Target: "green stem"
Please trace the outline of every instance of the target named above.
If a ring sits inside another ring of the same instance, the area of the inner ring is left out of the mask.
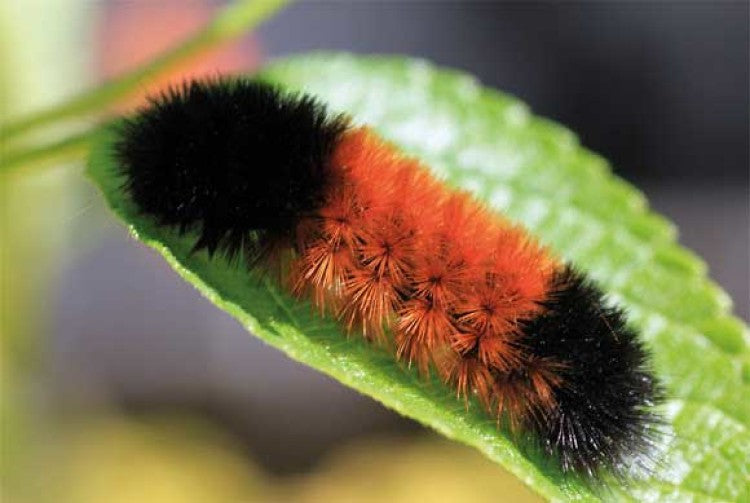
[[[206,27],[179,45],[140,67],[114,80],[105,83],[99,87],[76,97],[65,103],[23,118],[0,128],[0,141],[6,142],[11,138],[37,127],[44,126],[62,120],[96,111],[141,89],[143,85],[168,71],[178,64],[200,53],[238,36],[262,22],[284,5],[289,0],[238,0],[222,9]]]
[[[0,173],[5,172],[12,172],[20,168],[29,169],[36,165],[47,163],[53,161],[67,161],[82,158],[88,150],[89,144],[96,131],[96,127],[83,132],[75,134],[61,140],[38,147],[33,147],[29,149],[23,149],[3,155],[2,162],[0,162]]]

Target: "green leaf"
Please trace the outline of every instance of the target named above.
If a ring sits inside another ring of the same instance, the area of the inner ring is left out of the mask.
[[[427,163],[450,184],[470,190],[527,227],[560,254],[587,270],[630,312],[632,322],[653,351],[657,373],[666,385],[669,398],[664,408],[671,432],[660,454],[661,465],[651,479],[623,486],[615,485],[605,495],[607,500],[644,501],[737,501],[750,499],[750,356],[746,326],[728,315],[729,297],[705,277],[706,266],[690,252],[675,245],[675,229],[666,219],[648,211],[643,194],[611,174],[606,161],[581,147],[572,133],[553,122],[532,116],[525,105],[506,95],[481,87],[472,77],[412,59],[319,54],[301,56],[277,62],[263,72],[262,78],[317,95],[335,109],[349,113],[356,121],[374,126],[384,136]],[[182,237],[137,214],[131,202],[122,194],[111,156],[112,131],[105,128],[95,139],[89,173],[116,214],[127,223],[135,236],[160,252],[175,270],[220,308],[230,313],[254,334],[283,352],[441,433],[478,449],[550,500],[596,501],[603,495],[575,478],[565,477],[539,453],[523,454],[475,404],[467,412],[451,391],[437,382],[423,383],[414,372],[358,338],[347,339],[334,322],[314,316],[309,305],[294,301],[268,279],[260,281],[222,259],[189,253],[195,237]]]

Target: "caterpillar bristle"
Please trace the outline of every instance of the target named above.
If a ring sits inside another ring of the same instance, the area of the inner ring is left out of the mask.
[[[649,368],[648,355],[619,308],[608,305],[601,291],[579,271],[561,261],[526,232],[465,193],[441,184],[420,162],[405,156],[366,127],[353,128],[345,117],[328,114],[324,106],[310,96],[289,94],[264,83],[241,79],[190,82],[153,99],[148,106],[121,124],[115,155],[125,188],[137,208],[163,225],[196,234],[195,249],[242,258],[253,268],[283,268],[281,284],[295,297],[309,300],[320,312],[338,320],[351,337],[360,334],[427,376],[433,371],[468,406],[473,396],[496,422],[530,436],[565,471],[593,477],[605,471],[623,475],[628,462],[648,456],[654,429],[659,420],[652,407],[660,398],[660,388]]]
[[[211,254],[221,251],[231,258],[242,253],[253,264],[270,251],[277,241],[287,241],[300,217],[321,206],[331,175],[330,158],[340,136],[347,126],[345,118],[327,114],[323,105],[308,96],[285,94],[273,86],[243,79],[216,79],[205,81],[189,81],[151,99],[148,106],[122,122],[115,152],[128,191],[136,205],[144,212],[155,216],[162,225],[176,226],[183,232],[194,229],[198,234],[195,250],[205,249]]]

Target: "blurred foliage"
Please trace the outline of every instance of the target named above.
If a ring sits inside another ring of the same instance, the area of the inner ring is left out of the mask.
[[[458,444],[430,438],[420,440],[401,438],[373,438],[350,445],[336,451],[313,472],[276,486],[277,500],[304,503],[349,502],[373,503],[377,502],[408,503],[417,501],[436,502],[485,502],[510,501],[518,503],[544,501],[517,479],[477,452]]]
[[[61,165],[54,169],[23,176],[0,171],[0,363],[2,374],[0,385],[0,419],[2,426],[0,441],[0,483],[5,497],[26,501],[33,495],[36,484],[32,467],[39,455],[40,446],[36,439],[51,427],[51,418],[42,412],[40,363],[44,341],[38,339],[46,327],[50,305],[48,289],[64,257],[60,254],[69,235],[71,214],[76,198],[76,186],[82,186],[80,173]],[[4,127],[8,118],[58,101],[87,79],[88,31],[80,29],[89,23],[88,14],[80,9],[70,0],[35,0],[26,2],[0,2],[0,127]],[[9,146],[3,142],[0,146],[0,159],[6,156]],[[45,54],[46,65],[39,64],[39,54]],[[35,135],[25,141],[47,137]]]
[[[88,416],[69,421],[54,451],[58,454],[47,459],[51,469],[46,490],[55,495],[54,500],[69,503],[131,503],[136,501],[144,503],[193,503],[247,501],[259,501],[266,485],[264,474],[245,459],[229,438],[222,437],[211,425],[189,420],[182,416],[157,416],[139,419],[127,419],[107,416],[93,417]]]
[[[193,503],[255,501],[272,502],[292,501],[301,503],[392,502],[430,501],[435,502],[495,502],[499,496],[518,503],[542,501],[516,479],[474,450],[433,438],[375,438],[345,446],[320,463],[314,471],[303,475],[275,477],[265,473],[245,456],[231,438],[219,434],[212,425],[182,416],[151,416],[137,419],[103,415],[68,420],[57,442],[58,458],[50,457],[45,486],[54,500],[69,503],[129,503],[135,501],[146,503]]]

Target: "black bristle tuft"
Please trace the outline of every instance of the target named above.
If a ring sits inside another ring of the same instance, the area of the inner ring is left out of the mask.
[[[150,104],[134,116],[125,120],[120,129],[115,153],[129,193],[142,212],[154,216],[160,224],[178,227],[181,232],[194,229],[200,234],[195,250],[223,251],[231,258],[242,252],[252,264],[280,239],[288,238],[300,217],[316,209],[324,202],[322,198],[330,178],[329,157],[348,123],[340,116],[329,116],[324,106],[309,96],[285,94],[269,84],[245,79],[218,79],[207,81],[192,81],[150,100]]]
[[[555,390],[556,407],[544,417],[538,419],[530,427],[536,430],[545,451],[558,458],[564,471],[571,471],[593,477],[605,469],[616,476],[623,476],[639,464],[648,469],[651,462],[649,456],[660,422],[651,409],[660,400],[661,390],[650,370],[647,353],[634,333],[626,327],[623,311],[605,305],[602,292],[579,272],[568,267],[555,276],[552,295],[545,305],[545,312],[524,325],[524,344],[535,357],[552,359],[564,363],[559,373],[563,381]]]

